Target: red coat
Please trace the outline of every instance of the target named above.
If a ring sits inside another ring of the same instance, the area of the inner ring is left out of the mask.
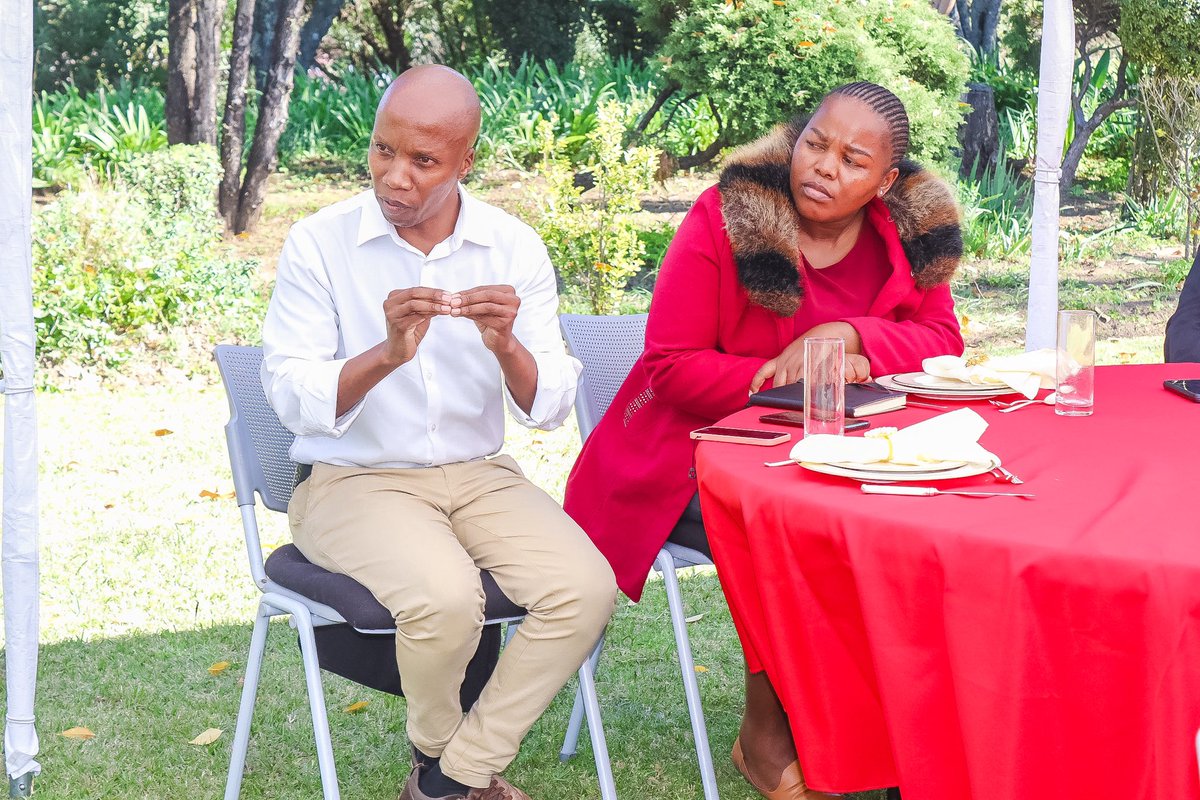
[[[722,196],[739,190],[724,183],[721,190],[714,186],[702,194],[679,228],[662,266],[650,308],[645,349],[599,424],[589,437],[568,479],[564,507],[611,562],[621,590],[637,601],[654,558],[697,489],[693,468],[694,443],[687,434],[746,406],[750,379],[767,360],[775,357],[795,339],[794,320],[757,304],[742,283],[747,280],[745,259],[739,268],[722,211]],[[921,359],[938,354],[961,354],[963,345],[949,289],[945,282],[919,287],[887,206],[877,199],[868,208],[867,220],[881,235],[893,271],[870,306],[869,319],[853,318],[874,375],[919,369]]]

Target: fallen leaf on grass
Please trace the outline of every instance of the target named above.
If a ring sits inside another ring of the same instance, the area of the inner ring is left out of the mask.
[[[208,728],[188,743],[200,746],[205,746],[213,743],[223,734],[221,729]]]
[[[1133,352],[1120,352],[1117,354],[1120,364],[1132,364],[1137,356],[1137,353]]]
[[[695,665],[693,670],[697,673],[704,673],[709,671],[707,667],[699,665]]]
[[[348,714],[353,714],[361,712],[369,706],[370,701],[359,701],[347,706],[343,711]]]
[[[78,726],[69,729],[60,733],[60,736],[70,739],[83,740],[88,740],[95,737],[95,733],[86,727]]]
[[[161,429],[157,429],[153,432],[155,437],[161,437],[173,434],[173,430],[162,428]]]
[[[229,668],[231,662],[225,661],[213,663],[208,669],[209,674],[213,676],[217,676]]]
[[[236,492],[221,493],[205,489],[199,493],[199,497],[212,500],[223,499],[231,499],[236,497]]]
[[[704,614],[700,612],[700,614],[695,615],[685,618],[685,623],[689,624],[697,622],[703,618]]]
[[[73,460],[66,463],[64,468],[68,471],[80,466],[80,462]]]
[[[116,506],[112,503],[106,503],[108,504],[104,504],[104,509],[111,509],[115,507]]]

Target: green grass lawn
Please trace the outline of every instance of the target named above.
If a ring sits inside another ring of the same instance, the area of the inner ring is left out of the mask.
[[[133,387],[40,394],[39,403],[41,448],[42,642],[37,707],[44,773],[35,783],[39,798],[216,798],[222,796],[256,594],[247,574],[238,510],[231,497],[201,498],[202,490],[224,496],[233,490],[221,431],[228,412],[221,387],[196,382],[164,387]],[[652,586],[640,606],[622,600],[612,625],[598,681],[618,790],[622,797],[695,799],[701,791],[661,584]],[[313,798],[321,794],[296,637],[284,623],[271,628],[243,794],[244,798]],[[396,797],[407,771],[403,702],[327,674],[325,684],[343,796],[357,800]],[[709,571],[684,580],[689,615],[703,615],[690,626],[706,709],[722,797],[737,800],[758,796],[736,773],[727,757],[741,713],[743,660],[716,577]],[[537,800],[566,800],[598,797],[590,747],[582,736],[580,755],[565,765],[556,758],[574,692],[564,690],[530,735],[509,774]],[[558,497],[579,443],[573,421],[556,432],[510,429],[508,448],[531,476]],[[262,517],[264,546],[276,546],[288,538],[281,514]],[[58,734],[77,725],[92,729],[96,738],[81,742]],[[187,743],[209,727],[224,731],[209,747]],[[360,700],[371,701],[365,712],[347,715],[343,709]],[[214,677],[207,669],[220,660],[232,665]]]

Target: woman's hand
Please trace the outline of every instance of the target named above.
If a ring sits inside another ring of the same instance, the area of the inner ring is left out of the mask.
[[[866,357],[858,354],[852,354],[848,353],[845,357],[845,379],[847,383],[856,383],[865,382],[870,379],[870,363]]]
[[[803,378],[804,362],[804,337],[788,345],[778,357],[765,363],[753,377],[750,386],[750,393],[758,392],[767,380],[773,380],[774,387],[797,382]],[[844,371],[845,381],[849,383],[866,382],[870,376],[870,364],[866,357],[856,353],[847,352],[844,361]]]

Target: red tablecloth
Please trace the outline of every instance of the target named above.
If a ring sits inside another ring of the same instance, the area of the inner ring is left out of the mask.
[[[985,476],[933,484],[1035,492],[1037,499],[867,496],[850,480],[813,473],[796,466],[764,468],[763,461],[785,459],[790,445],[763,447],[705,442],[696,454],[702,509],[720,577],[748,658],[765,666],[788,712],[806,777],[815,788],[846,792],[899,784],[906,800],[1200,798],[1194,742],[1200,715],[1200,406],[1161,388],[1164,378],[1200,377],[1200,364],[1099,367],[1096,378],[1096,412],[1089,418],[1064,418],[1042,405],[1003,415],[987,403],[970,403],[991,425],[980,441],[1027,483],[1018,489]],[[871,418],[875,426],[911,424],[938,412],[911,409]],[[746,409],[721,423],[757,427],[762,409]]]

